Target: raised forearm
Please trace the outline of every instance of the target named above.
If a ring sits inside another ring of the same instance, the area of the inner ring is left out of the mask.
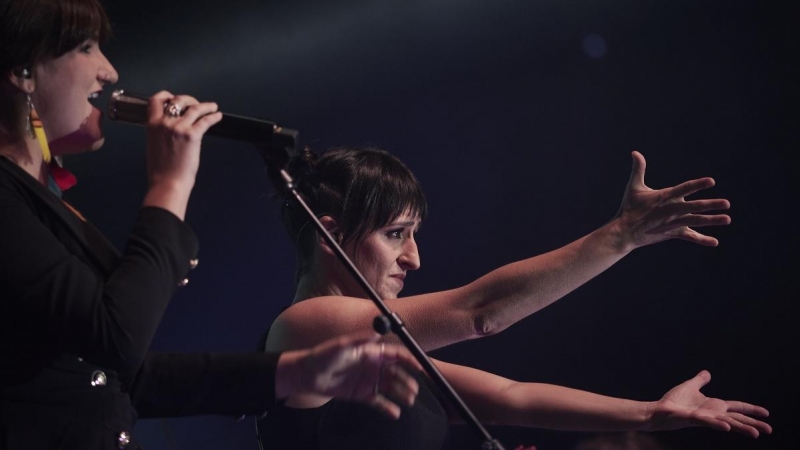
[[[143,207],[158,207],[166,210],[172,213],[182,221],[184,220],[190,195],[194,185],[193,180],[181,182],[174,182],[167,180],[159,183],[153,183],[147,192],[143,202]]]
[[[464,288],[470,306],[475,312],[475,332],[480,335],[494,334],[549,305],[604,271],[625,256],[630,250],[624,243],[617,229],[617,221],[612,221],[597,230],[563,247],[538,256],[504,266],[482,277]]]

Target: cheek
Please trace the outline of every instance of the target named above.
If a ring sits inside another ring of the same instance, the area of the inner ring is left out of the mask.
[[[63,98],[50,101],[45,101],[35,106],[43,124],[48,140],[52,141],[62,137],[76,130],[80,127],[83,118],[75,106],[75,102],[68,101],[68,99]]]
[[[51,143],[72,133],[79,131],[81,127],[86,125],[87,118],[91,118],[92,108],[87,99],[88,92],[81,88],[76,80],[70,76],[70,72],[66,70],[45,69],[43,74],[37,81],[34,104],[43,123],[48,139]]]
[[[53,153],[61,155],[78,153],[88,150],[98,150],[104,141],[100,125],[102,114],[98,109],[92,108],[90,115],[82,122],[78,125],[77,129],[51,141],[50,146]]]
[[[395,253],[390,245],[382,244],[378,244],[370,247],[368,252],[365,252],[364,257],[376,271],[384,271],[388,269],[395,259]]]
[[[374,282],[376,277],[380,274],[384,265],[381,260],[380,255],[381,255],[380,246],[373,242],[367,242],[360,246],[359,251],[352,256],[353,261],[362,273],[372,282]]]

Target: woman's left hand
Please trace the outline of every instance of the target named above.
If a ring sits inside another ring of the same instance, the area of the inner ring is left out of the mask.
[[[710,381],[712,375],[707,371],[703,370],[694,377],[668,391],[654,406],[651,416],[649,429],[653,431],[658,430],[669,430],[689,427],[702,426],[724,431],[735,431],[756,438],[762,433],[770,434],[772,430],[771,425],[750,416],[763,417],[768,417],[769,412],[763,407],[739,401],[732,401],[706,397],[699,390]]]
[[[619,210],[614,220],[616,229],[620,236],[622,250],[629,251],[636,248],[670,239],[676,238],[707,246],[718,246],[717,239],[702,234],[694,230],[695,227],[726,225],[732,220],[725,214],[706,214],[710,211],[728,210],[730,202],[724,199],[685,200],[687,196],[714,186],[716,181],[708,177],[688,181],[669,188],[654,190],[644,184],[644,179],[646,164],[644,157],[635,150],[632,154],[633,163],[630,178]]]

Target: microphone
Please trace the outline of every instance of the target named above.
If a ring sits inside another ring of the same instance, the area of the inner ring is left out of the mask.
[[[282,127],[276,123],[261,119],[223,113],[221,121],[209,128],[206,134],[228,139],[255,144],[259,147],[279,147],[295,152],[298,136],[298,131]],[[147,122],[147,115],[148,97],[125,92],[124,90],[116,90],[112,93],[108,108],[108,116],[113,120],[128,123],[142,125]]]

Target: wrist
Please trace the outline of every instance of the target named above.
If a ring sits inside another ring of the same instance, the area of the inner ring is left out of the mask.
[[[171,212],[181,220],[184,220],[187,207],[193,185],[193,182],[181,181],[166,179],[160,180],[153,180],[146,194],[143,202],[143,206],[153,206],[161,208]]]
[[[654,422],[655,410],[658,402],[641,402],[640,420],[640,424],[638,428],[637,426],[637,431],[644,431],[648,432],[657,430]]]
[[[296,350],[283,352],[280,356],[277,365],[275,376],[275,393],[277,399],[285,399],[297,394],[299,390],[298,385],[302,383],[298,380],[303,377],[302,362],[305,352]]]
[[[193,189],[195,182],[195,177],[189,176],[171,176],[166,174],[156,175],[151,174],[149,178],[149,189],[169,190],[179,192],[189,192]]]
[[[617,216],[599,229],[603,232],[606,241],[611,251],[619,254],[623,256],[629,253],[637,247],[635,244],[633,239],[627,231],[625,226],[621,217]]]

